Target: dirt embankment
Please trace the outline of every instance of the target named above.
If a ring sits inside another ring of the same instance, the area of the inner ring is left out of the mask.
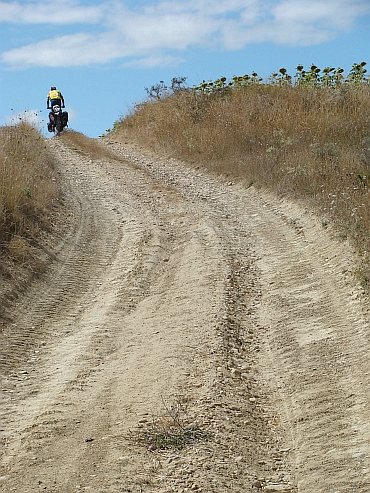
[[[333,493],[368,492],[370,483],[369,354],[370,346],[367,301],[351,275],[356,266],[346,245],[333,241],[314,216],[295,205],[278,201],[253,189],[212,179],[171,160],[155,158],[137,149],[114,142],[104,142],[118,158],[94,161],[69,148],[59,139],[48,140],[56,156],[70,214],[62,225],[48,270],[9,310],[0,350],[1,390],[1,456],[0,491],[74,493],[79,491],[104,492],[276,492]],[[150,451],[162,440],[170,445],[167,449]],[[180,437],[189,443],[180,450],[176,448]]]

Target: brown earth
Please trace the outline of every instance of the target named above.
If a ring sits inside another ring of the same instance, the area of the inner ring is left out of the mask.
[[[57,218],[53,242],[48,247],[48,268],[7,310],[0,346],[1,408],[1,455],[0,492],[28,493],[42,491],[58,493],[164,492],[245,493],[259,492],[346,493],[370,491],[370,343],[367,299],[355,279],[356,259],[348,245],[335,239],[309,210],[239,184],[226,183],[170,159],[151,156],[138,148],[103,139],[116,158],[94,160],[66,146],[59,138],[47,140],[57,160],[68,213]],[[156,448],[165,442],[169,448]]]

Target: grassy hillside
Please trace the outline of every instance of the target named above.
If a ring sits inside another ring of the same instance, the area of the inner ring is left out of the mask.
[[[32,247],[41,230],[49,227],[49,217],[50,209],[58,195],[51,157],[48,152],[43,138],[36,129],[26,123],[18,124],[20,125],[0,127],[0,253],[10,256],[19,261],[28,260],[31,253]]]
[[[342,69],[327,68],[322,71],[313,65],[308,72],[301,65],[293,78],[283,68],[265,83],[256,74],[233,77],[229,82],[224,76],[216,81],[205,82],[191,89],[183,87],[184,79],[174,79],[170,90],[161,83],[148,90],[148,100],[136,106],[132,113],[115,124],[116,134],[157,151],[164,151],[195,166],[205,168],[228,179],[242,181],[246,186],[255,185],[295,199],[304,199],[323,214],[323,226],[333,225],[340,236],[351,239],[364,259],[362,274],[364,284],[370,286],[369,254],[370,250],[370,83],[366,75],[365,62],[354,65],[346,77]]]

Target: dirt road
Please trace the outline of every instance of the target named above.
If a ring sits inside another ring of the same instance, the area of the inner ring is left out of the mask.
[[[169,159],[151,157],[138,149],[112,141],[104,143],[117,158],[93,160],[54,138],[47,141],[55,154],[69,212],[55,236],[49,269],[12,307],[0,349],[1,389],[1,456],[0,491],[24,493],[43,491],[58,493],[169,492],[240,493],[256,492],[346,493],[370,491],[370,354],[368,302],[351,274],[356,267],[349,246],[333,240],[315,216],[294,204],[282,202],[249,188],[211,178]],[[154,450],[160,439],[166,439],[170,448]],[[180,437],[189,442],[182,450],[175,448]]]

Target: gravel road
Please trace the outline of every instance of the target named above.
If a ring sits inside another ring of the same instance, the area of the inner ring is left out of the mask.
[[[100,140],[112,156],[95,160],[56,138],[46,140],[55,156],[68,213],[58,216],[46,271],[12,306],[0,340],[1,450],[0,492],[30,493],[44,491],[56,493],[171,492],[236,493],[368,493],[370,489],[370,342],[368,300],[353,275],[356,268],[355,256],[347,244],[336,240],[313,213],[298,204],[280,200],[261,191],[212,177],[163,156],[154,156],[139,148],[107,137]],[[156,448],[161,439],[169,448]]]

